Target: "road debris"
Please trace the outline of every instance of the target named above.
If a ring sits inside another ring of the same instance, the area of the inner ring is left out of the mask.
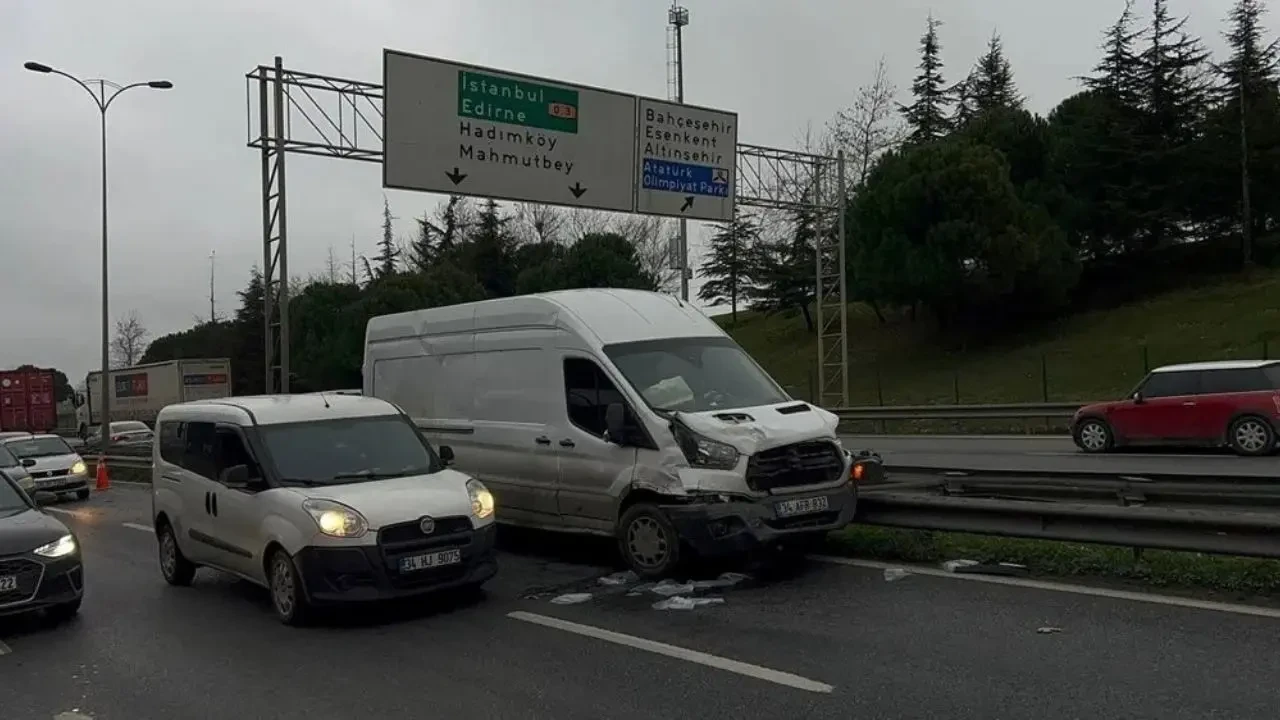
[[[1036,632],[1039,634],[1048,634],[1061,633],[1063,628],[1053,626],[1043,626],[1038,628]]]
[[[883,573],[884,580],[887,582],[893,582],[909,576],[909,572],[903,568],[886,568]]]
[[[627,585],[639,579],[634,571],[623,571],[599,578],[598,582],[603,585],[610,586],[618,586]]]
[[[578,604],[592,600],[592,594],[588,593],[570,593],[558,596],[550,600],[551,604],[566,605]]]
[[[692,610],[696,608],[711,605],[722,604],[726,601],[721,597],[694,598],[676,595],[657,602],[652,605],[653,609],[658,610]]]

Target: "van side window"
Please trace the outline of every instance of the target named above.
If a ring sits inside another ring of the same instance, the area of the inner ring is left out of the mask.
[[[564,375],[568,416],[570,421],[579,428],[598,437],[603,437],[606,431],[606,408],[611,403],[626,403],[623,396],[605,373],[591,360],[579,358],[566,358],[564,362]]]
[[[209,479],[216,479],[215,448],[216,439],[214,423],[206,422],[189,422],[185,424],[183,451],[181,464],[184,469]]]
[[[238,465],[247,465],[249,472],[249,478],[252,480],[261,478],[261,474],[256,463],[244,444],[239,434],[230,428],[218,427],[216,431],[216,445],[214,469],[214,479],[218,479],[224,469]]]
[[[185,447],[184,438],[184,422],[179,422],[170,421],[159,424],[157,431],[162,459],[166,462],[175,465],[182,466]]]

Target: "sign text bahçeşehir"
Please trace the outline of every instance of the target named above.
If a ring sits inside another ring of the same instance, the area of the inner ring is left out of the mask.
[[[458,84],[459,148],[459,159],[538,169],[568,175],[572,173],[575,162],[554,156],[558,141],[556,133],[577,135],[579,118],[579,94],[577,90],[463,70],[458,70]],[[503,125],[520,126],[531,130],[513,131]]]

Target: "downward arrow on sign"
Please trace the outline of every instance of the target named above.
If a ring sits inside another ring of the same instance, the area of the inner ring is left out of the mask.
[[[455,166],[451,172],[445,172],[446,176],[450,179],[455,186],[467,177],[467,175],[460,172],[459,168]]]
[[[575,185],[569,187],[570,192],[574,195],[575,198],[580,198],[587,190],[587,188],[583,188],[580,184],[580,182],[575,182]]]

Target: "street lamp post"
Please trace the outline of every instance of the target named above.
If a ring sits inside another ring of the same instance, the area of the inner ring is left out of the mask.
[[[110,441],[110,392],[108,388],[109,372],[110,329],[108,299],[108,277],[107,146],[106,113],[114,99],[127,90],[140,87],[163,90],[172,88],[173,84],[166,80],[157,80],[120,85],[101,79],[82,80],[70,74],[37,62],[25,62],[24,68],[34,72],[59,75],[68,78],[84,89],[93,99],[101,118],[101,284],[101,375],[100,379],[101,397],[101,452],[105,455]],[[107,89],[113,91],[108,95]]]

